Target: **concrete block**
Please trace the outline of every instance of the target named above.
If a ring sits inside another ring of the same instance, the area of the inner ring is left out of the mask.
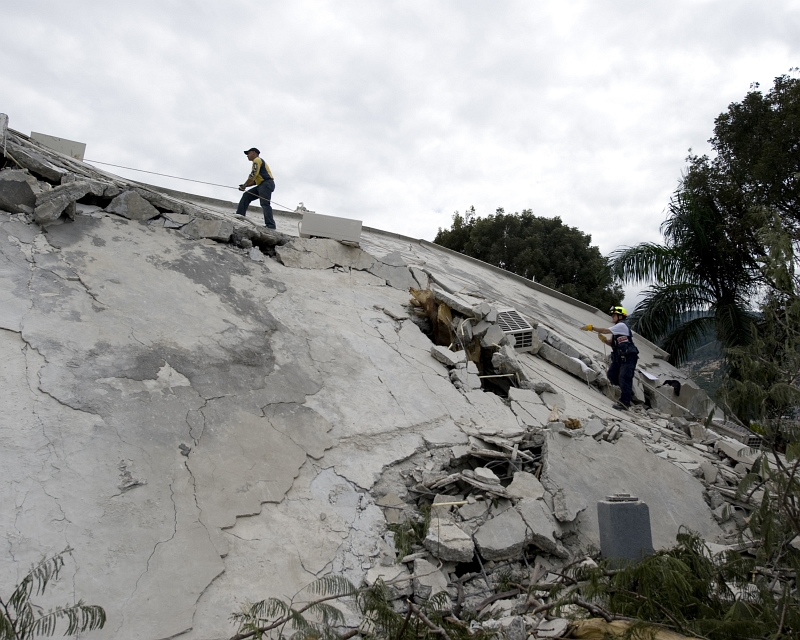
[[[424,559],[419,558],[414,560],[413,573],[415,577],[413,580],[413,589],[414,595],[423,599],[427,599],[434,594],[447,590],[448,580],[446,576],[431,563]]]
[[[583,380],[594,381],[598,376],[597,372],[589,368],[578,359],[570,357],[548,344],[543,343],[538,351],[538,355],[558,367]]]
[[[506,335],[498,325],[491,325],[481,339],[481,347],[486,348],[499,347]]]
[[[432,345],[430,352],[433,357],[438,361],[450,367],[454,367],[459,364],[467,362],[466,352],[462,351],[455,352],[451,351],[445,347],[437,345]]]
[[[574,521],[578,514],[588,507],[586,500],[580,495],[568,489],[558,487],[553,496],[554,507],[553,512],[556,519],[560,522],[568,523]]]
[[[477,548],[485,560],[497,560],[515,557],[520,553],[526,544],[527,534],[527,527],[519,513],[513,509],[507,509],[484,524],[475,532],[474,537]]]
[[[515,472],[512,483],[506,489],[507,493],[513,498],[523,498],[538,499],[544,496],[545,490],[543,486],[540,482],[534,475],[527,472]]]
[[[601,552],[604,557],[612,559],[637,560],[654,552],[652,540],[649,509],[647,504],[633,497],[624,500],[613,497],[598,502],[597,507]]]
[[[231,222],[224,220],[217,220],[195,219],[181,230],[188,237],[195,239],[207,238],[223,242],[227,242],[230,238],[233,232],[233,226]]]
[[[474,554],[474,544],[471,537],[446,515],[432,517],[426,537],[423,543],[425,547],[433,556],[445,561],[462,562],[471,562]]]
[[[152,205],[140,195],[134,191],[125,191],[114,198],[110,204],[106,207],[106,211],[116,214],[131,220],[145,221],[159,216],[160,212]]]
[[[36,198],[36,205],[34,211],[34,219],[38,222],[50,222],[58,219],[68,206],[90,193],[94,195],[102,195],[105,186],[96,181],[79,180],[60,185],[49,191],[39,193]]]
[[[569,555],[567,551],[557,540],[557,531],[560,535],[559,527],[556,523],[549,508],[543,500],[521,499],[516,508],[527,526],[527,541],[541,549],[545,552],[565,559]]]
[[[298,230],[301,238],[309,238],[314,237],[329,238],[340,241],[360,242],[361,235],[362,221],[340,217],[323,215],[307,211],[303,213],[303,218],[298,224]]]
[[[37,194],[41,192],[36,179],[26,171],[20,170],[6,170],[0,171],[0,209],[14,213],[32,213],[36,204]]]
[[[487,484],[495,484],[499,485],[500,481],[499,477],[490,469],[483,467],[479,467],[474,470],[475,478],[478,480]]]

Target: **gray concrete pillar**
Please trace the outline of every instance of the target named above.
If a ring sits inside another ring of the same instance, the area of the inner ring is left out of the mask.
[[[597,504],[601,549],[602,556],[611,559],[638,560],[647,555],[654,554],[648,505],[629,494],[620,493],[608,496]]]

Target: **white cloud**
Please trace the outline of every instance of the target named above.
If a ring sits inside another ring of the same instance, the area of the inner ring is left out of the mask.
[[[10,114],[12,127],[87,141],[89,158],[223,184],[238,185],[248,168],[241,151],[253,145],[260,147],[277,177],[275,200],[292,208],[300,201],[319,212],[361,218],[368,225],[429,239],[450,222],[452,212],[474,205],[482,216],[502,206],[509,212],[529,208],[539,215],[556,216],[590,234],[604,252],[645,240],[657,240],[666,204],[679,179],[688,148],[704,153],[716,117],[730,102],[740,100],[754,80],[769,88],[773,77],[800,63],[800,4],[796,1],[545,1],[328,1],[195,3],[142,1],[131,3],[30,1],[4,7],[4,45],[0,53],[0,109]],[[229,199],[239,197],[233,191],[129,173],[130,177]]]

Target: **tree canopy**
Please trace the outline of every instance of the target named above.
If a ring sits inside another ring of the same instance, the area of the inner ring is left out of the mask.
[[[714,134],[709,141],[714,155],[689,155],[688,166],[669,205],[667,220],[662,224],[663,244],[645,243],[615,252],[612,263],[614,274],[628,283],[651,282],[631,319],[633,328],[670,351],[673,363],[682,363],[710,328],[726,349],[748,345],[753,339],[754,314],[764,296],[776,284],[761,266],[770,249],[765,243],[763,230],[771,225],[775,215],[793,244],[800,242],[800,80],[786,75],[776,78],[772,89],[764,95],[755,84],[740,103],[733,103],[715,121]]]
[[[435,243],[528,278],[604,310],[620,303],[623,297],[622,287],[610,274],[608,260],[600,252],[599,248],[591,245],[591,236],[574,227],[566,226],[559,217],[550,218],[535,216],[530,209],[508,215],[499,207],[495,214],[484,217],[476,217],[474,207],[462,214],[455,212],[451,229],[439,229]]]

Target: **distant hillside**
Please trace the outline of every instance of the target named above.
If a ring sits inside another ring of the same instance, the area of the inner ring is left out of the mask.
[[[694,380],[700,387],[708,393],[710,397],[715,398],[718,390],[723,380],[725,363],[721,345],[716,339],[712,339],[696,349],[688,361],[678,369]]]

